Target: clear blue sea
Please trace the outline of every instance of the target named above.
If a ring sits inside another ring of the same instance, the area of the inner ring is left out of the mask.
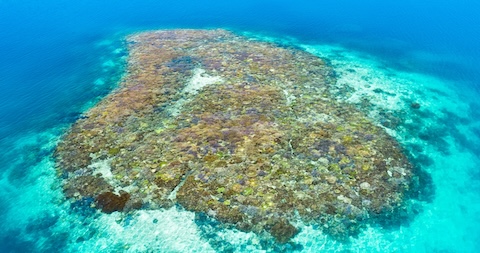
[[[325,252],[480,252],[480,63],[480,1],[468,0],[426,0],[382,1],[378,0],[274,1],[190,1],[184,0],[166,1],[85,0],[81,1],[49,0],[40,1],[0,0],[0,252]],[[400,117],[403,123],[395,130],[386,130],[413,154],[412,159],[431,179],[432,192],[426,193],[416,214],[407,222],[391,228],[370,227],[347,243],[334,241],[313,226],[303,226],[291,247],[264,247],[255,234],[196,223],[192,213],[173,208],[159,211],[143,211],[127,216],[120,214],[79,214],[63,195],[61,183],[56,174],[53,153],[57,141],[80,116],[116,87],[123,74],[127,53],[123,40],[126,35],[144,30],[177,28],[223,28],[247,36],[296,46],[325,59],[335,68],[338,86],[351,88],[349,96],[338,99],[357,105],[364,96],[374,104],[368,116],[380,125],[386,120],[385,112]],[[419,102],[420,110],[410,110],[411,102]]]

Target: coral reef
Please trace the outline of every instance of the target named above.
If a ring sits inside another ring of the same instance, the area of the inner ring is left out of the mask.
[[[373,222],[375,216],[387,220],[404,203],[411,181],[413,168],[394,139],[368,120],[366,116],[352,106],[337,101],[329,92],[329,87],[335,82],[334,73],[324,61],[304,51],[251,40],[223,30],[165,30],[133,34],[126,39],[130,54],[127,72],[119,87],[77,121],[56,148],[57,167],[65,182],[65,195],[77,201],[83,198],[94,198],[98,208],[107,213],[142,208],[168,208],[177,203],[188,210],[205,214],[227,225],[261,234],[268,233],[279,243],[287,243],[298,231],[294,223],[299,219],[308,224],[318,224],[328,234],[340,239],[357,234],[364,225]],[[120,196],[112,192],[122,192]]]

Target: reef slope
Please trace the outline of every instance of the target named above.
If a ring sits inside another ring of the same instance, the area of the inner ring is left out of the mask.
[[[325,232],[337,238],[344,238],[356,234],[363,225],[373,222],[376,217],[389,218],[403,203],[412,178],[412,167],[394,139],[354,107],[337,101],[329,93],[329,86],[335,82],[333,71],[323,60],[301,50],[250,40],[223,30],[165,30],[135,34],[128,37],[127,42],[130,54],[126,74],[118,88],[106,97],[74,124],[59,144],[55,153],[58,170],[64,180],[65,195],[75,201],[93,197],[96,207],[107,213],[144,208],[148,209],[165,208],[178,204],[191,211],[202,213],[241,230],[272,235],[279,243],[285,243],[297,233],[296,221],[319,224]]]

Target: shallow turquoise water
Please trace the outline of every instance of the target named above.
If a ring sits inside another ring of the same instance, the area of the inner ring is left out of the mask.
[[[273,251],[330,252],[476,252],[480,242],[480,175],[479,169],[480,140],[479,67],[475,64],[480,58],[479,53],[474,50],[480,39],[480,30],[474,25],[480,8],[477,3],[465,1],[453,5],[448,2],[433,3],[423,2],[385,3],[377,1],[368,1],[361,4],[347,1],[312,4],[306,1],[295,4],[284,2],[243,2],[195,4],[189,1],[164,4],[145,1],[136,4],[120,1],[70,3],[66,1],[29,2],[0,1],[2,32],[0,70],[0,140],[2,168],[0,174],[0,252],[149,252],[212,252],[216,251],[251,252]],[[337,90],[348,87],[350,92],[337,98],[356,105],[365,97],[374,102],[368,114],[378,125],[388,126],[388,114],[403,119],[398,129],[385,129],[413,154],[412,159],[431,175],[434,189],[423,202],[419,202],[419,212],[407,223],[387,229],[371,227],[349,243],[336,242],[326,237],[314,227],[299,225],[302,229],[291,247],[277,248],[263,246],[261,241],[255,234],[223,229],[195,219],[193,214],[177,209],[158,211],[140,211],[133,215],[83,213],[86,209],[72,205],[64,199],[51,156],[57,140],[81,114],[115,87],[122,74],[126,53],[121,38],[129,33],[147,28],[198,28],[220,27],[232,29],[247,36],[294,45],[329,60],[338,75]],[[412,101],[422,105],[417,111],[410,108]]]

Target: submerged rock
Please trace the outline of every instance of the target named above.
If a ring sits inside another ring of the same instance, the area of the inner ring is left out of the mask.
[[[298,232],[295,223],[299,217],[304,223],[319,224],[325,232],[337,238],[345,238],[358,233],[365,224],[375,222],[371,217],[394,218],[393,214],[403,203],[412,178],[412,167],[395,141],[354,107],[339,102],[329,94],[329,86],[335,82],[333,70],[319,58],[298,49],[282,47],[237,36],[223,30],[167,30],[135,34],[127,38],[130,53],[127,72],[119,87],[77,121],[59,144],[56,151],[57,166],[65,181],[64,188],[70,198],[94,197],[98,207],[105,212],[122,211],[127,205],[129,210],[137,208],[167,208],[177,203],[191,211],[202,213],[241,230],[259,233],[268,232],[280,243],[285,243]],[[121,196],[111,193],[125,190]]]
[[[98,195],[95,200],[97,205],[103,212],[108,213],[112,213],[116,211],[123,211],[124,208],[126,203],[129,199],[131,195],[125,192],[122,192],[118,195],[112,192],[105,192]]]

